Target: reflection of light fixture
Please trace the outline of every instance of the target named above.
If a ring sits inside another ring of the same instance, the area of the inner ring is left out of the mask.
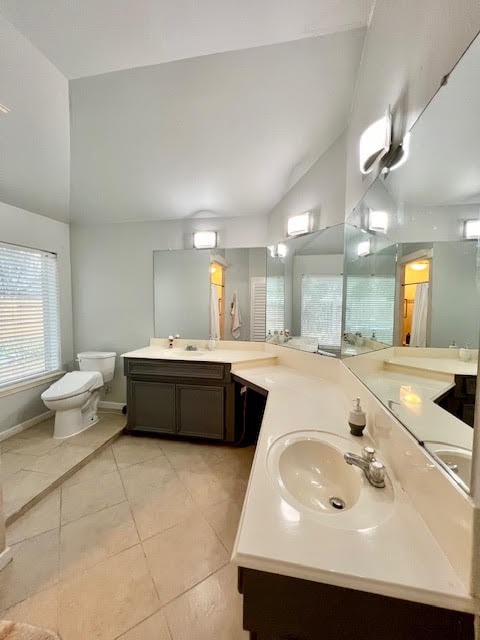
[[[391,138],[392,122],[390,110],[387,110],[386,115],[370,125],[362,134],[360,138],[359,151],[360,171],[364,174],[370,173],[374,168],[375,162],[383,157],[389,151],[391,143]]]
[[[284,243],[280,243],[277,245],[272,245],[268,246],[268,249],[272,258],[282,258],[286,257],[287,253],[287,247]]]
[[[423,262],[414,262],[409,265],[410,268],[416,271],[421,271],[426,269],[427,267],[427,263]]]
[[[357,254],[359,257],[363,257],[369,255],[371,251],[370,243],[370,239],[368,239],[357,244]]]
[[[464,224],[464,239],[473,239],[477,240],[480,239],[480,220],[466,220]]]
[[[311,228],[311,216],[310,212],[306,212],[299,215],[293,216],[288,219],[287,226],[287,236],[294,236],[304,234],[310,232]]]
[[[217,233],[214,231],[198,231],[193,234],[193,244],[194,248],[199,249],[209,249],[217,247]]]
[[[0,112],[6,114],[8,114],[10,111],[10,109],[6,106],[0,103]]]
[[[370,210],[368,216],[368,226],[369,230],[385,233],[387,229],[388,225],[388,214],[386,211],[376,210]]]

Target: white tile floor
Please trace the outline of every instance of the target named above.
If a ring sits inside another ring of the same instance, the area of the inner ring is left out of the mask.
[[[253,455],[253,447],[242,449],[159,439],[122,436],[7,529],[8,542],[13,546],[14,560],[0,575],[0,617],[36,624],[58,631],[63,640],[245,640],[249,635],[241,629],[241,599],[236,588],[236,571],[229,560]]]

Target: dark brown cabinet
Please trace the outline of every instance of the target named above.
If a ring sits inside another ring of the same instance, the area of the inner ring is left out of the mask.
[[[251,640],[369,640],[373,638],[393,640],[474,640],[474,615],[380,595],[240,567],[238,586],[243,598],[243,625],[250,633]]]
[[[145,432],[214,439],[229,442],[235,442],[234,413],[234,385],[231,377],[230,364],[221,363],[125,358],[124,365],[124,372],[127,378],[127,401],[128,413],[126,430],[130,432]]]
[[[224,431],[224,417],[225,405],[224,401],[225,391],[224,387],[212,386],[178,384],[176,388],[178,432],[184,435],[219,439],[223,439]]]
[[[135,415],[136,423],[144,428],[166,433],[175,433],[176,429],[175,410],[175,385],[170,383],[153,382],[138,380],[132,380],[130,386],[128,396],[128,402],[129,412]]]

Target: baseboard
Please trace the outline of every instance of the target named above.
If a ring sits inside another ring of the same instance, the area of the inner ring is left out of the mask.
[[[0,572],[12,559],[13,555],[11,547],[6,547],[0,554]]]
[[[121,412],[126,403],[121,402],[101,401],[100,401],[98,407],[100,410],[104,409],[108,409]]]
[[[53,415],[53,411],[47,411],[27,420],[12,427],[4,431],[0,431],[0,441],[4,440],[33,426],[49,418]]]

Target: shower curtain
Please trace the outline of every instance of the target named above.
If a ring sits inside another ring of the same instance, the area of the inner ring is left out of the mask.
[[[428,299],[429,283],[416,284],[416,292],[413,313],[410,346],[415,347],[426,347],[427,329]]]
[[[220,327],[219,306],[219,302],[217,290],[217,286],[211,283],[210,308],[210,338],[216,340],[220,340]]]

